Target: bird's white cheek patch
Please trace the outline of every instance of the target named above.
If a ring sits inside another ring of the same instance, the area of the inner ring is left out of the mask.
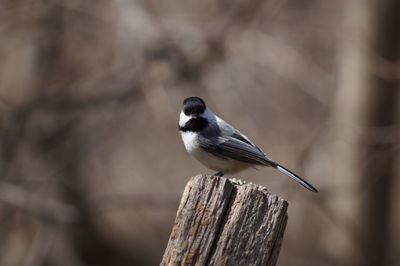
[[[186,126],[184,125],[192,118],[189,116],[185,115],[183,111],[181,111],[179,119],[179,125],[182,127]]]
[[[188,152],[192,152],[199,148],[199,143],[198,141],[197,134],[193,132],[182,132],[181,134],[185,147]]]

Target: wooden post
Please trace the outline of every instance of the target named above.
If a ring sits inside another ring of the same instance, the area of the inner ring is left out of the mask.
[[[287,211],[288,203],[284,200],[267,192],[265,188],[254,184],[222,177],[215,177],[200,175],[191,178],[186,187],[183,194],[169,241],[160,265],[275,265],[277,260],[287,220]]]

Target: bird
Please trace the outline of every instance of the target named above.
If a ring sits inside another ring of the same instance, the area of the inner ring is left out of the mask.
[[[213,176],[217,176],[221,177],[225,174],[229,174],[236,173],[245,169],[260,166],[272,167],[293,179],[312,192],[318,192],[318,190],[302,178],[282,165],[274,161],[269,157],[247,137],[228,123],[213,113],[206,105],[203,99],[195,96],[184,99],[179,117],[178,127],[185,147],[188,153],[209,169],[217,171]]]

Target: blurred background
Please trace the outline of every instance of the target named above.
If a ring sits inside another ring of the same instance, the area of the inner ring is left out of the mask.
[[[395,156],[400,147],[399,96],[400,0],[319,1],[315,0],[235,0],[231,1],[131,0],[0,0],[0,266],[158,265],[168,240],[183,189],[190,177],[199,173],[213,174],[186,154],[177,129],[177,121],[183,99],[189,96],[201,96],[212,110],[246,134],[274,159],[303,176],[321,191],[317,194],[311,193],[273,169],[248,170],[234,176],[265,186],[272,192],[289,201],[289,217],[278,265],[400,265],[400,204],[399,159]]]

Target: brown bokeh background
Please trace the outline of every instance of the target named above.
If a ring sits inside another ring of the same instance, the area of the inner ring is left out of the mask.
[[[213,174],[187,155],[177,130],[177,120],[183,98],[194,95],[202,97],[213,111],[247,135],[274,159],[303,176],[321,191],[317,194],[311,193],[273,169],[248,170],[234,176],[264,186],[289,201],[289,219],[278,265],[396,265],[400,259],[399,166],[395,156],[400,146],[398,66],[399,34],[394,26],[398,21],[389,19],[399,6],[387,0],[377,10],[389,10],[394,12],[374,12],[378,1],[257,0],[211,1],[57,0],[1,0],[0,8],[0,265],[106,266],[158,265],[164,251],[183,189],[190,176],[200,173]]]

